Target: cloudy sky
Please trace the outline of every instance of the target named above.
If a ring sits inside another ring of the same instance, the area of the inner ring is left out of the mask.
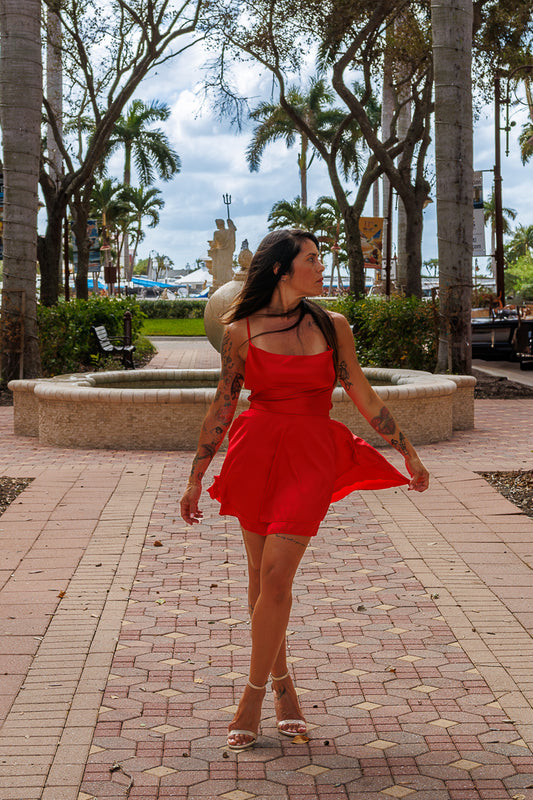
[[[288,150],[282,142],[269,145],[265,152],[260,171],[251,174],[246,163],[245,152],[251,136],[250,124],[240,133],[226,120],[221,120],[202,94],[204,54],[198,46],[166,64],[142,83],[136,95],[146,102],[155,99],[165,101],[172,110],[170,119],[162,126],[182,160],[182,171],[170,182],[157,184],[162,191],[165,203],[157,229],[146,228],[146,237],[139,247],[138,258],[145,258],[153,250],[169,256],[178,269],[206,256],[208,239],[212,238],[216,218],[227,217],[222,195],[231,194],[231,216],[237,227],[237,249],[244,238],[248,239],[252,251],[267,231],[267,218],[273,204],[280,199],[293,200],[300,192],[295,148]],[[512,114],[518,122],[511,135],[511,154],[505,158],[505,141],[502,133],[503,204],[518,211],[516,223],[533,224],[533,208],[531,200],[531,181],[533,165],[522,167],[516,141],[526,114],[523,106]],[[493,107],[482,110],[475,128],[474,169],[491,170],[494,163],[494,134]],[[268,74],[243,64],[236,78],[240,91],[251,99],[251,105],[269,97],[273,82]],[[316,158],[309,171],[309,202],[311,206],[321,195],[332,195],[324,165]],[[423,247],[423,259],[437,257],[435,203],[426,208]],[[120,178],[122,168],[121,158],[117,155],[110,165],[110,172]],[[487,171],[484,175],[485,198],[491,193],[492,173]],[[487,231],[487,247],[491,243]]]

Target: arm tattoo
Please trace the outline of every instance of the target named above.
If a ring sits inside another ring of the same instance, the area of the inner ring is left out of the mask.
[[[349,374],[347,365],[344,360],[339,363],[338,369],[339,371],[339,379],[343,385],[346,390],[350,389],[354,385],[349,379]]]
[[[193,461],[191,476],[201,481],[207,467],[215,455],[232,420],[237,400],[244,382],[244,376],[238,372],[233,356],[233,345],[230,337],[226,331],[223,339],[221,357],[222,365],[221,376],[212,406],[211,416],[207,416],[202,427],[197,453]],[[200,463],[204,461],[208,463],[200,467]]]
[[[407,441],[401,430],[399,433],[398,440],[392,438],[390,444],[401,453],[405,458],[408,454]]]
[[[223,339],[221,352],[222,370],[230,370],[233,366],[232,343],[230,338],[226,330]]]
[[[390,412],[384,405],[380,411],[378,416],[374,417],[370,422],[371,424],[378,433],[386,435],[391,435],[395,433],[396,425]]]
[[[237,373],[234,377],[231,386],[230,392],[232,400],[236,399],[239,395],[243,384],[244,378],[241,374]]]
[[[216,448],[214,442],[209,444],[202,444],[201,447],[202,452],[199,458],[207,458],[212,459],[216,453]]]
[[[200,482],[202,479],[204,474],[204,470],[197,470],[198,464],[204,459],[197,454],[196,454],[193,460],[190,476],[192,478],[194,475]]]

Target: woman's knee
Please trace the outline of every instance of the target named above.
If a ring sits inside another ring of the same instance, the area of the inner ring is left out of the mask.
[[[275,563],[263,565],[260,578],[261,584],[261,594],[265,594],[274,602],[281,604],[291,601],[292,593],[293,575],[280,565]]]

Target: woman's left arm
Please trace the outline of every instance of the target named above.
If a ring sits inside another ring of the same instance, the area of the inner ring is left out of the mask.
[[[341,314],[332,314],[338,341],[339,365],[339,379],[343,387],[361,413],[379,434],[404,457],[407,469],[411,477],[409,488],[418,491],[425,491],[429,485],[429,473],[422,463],[413,446],[397,424],[391,413],[367,380],[359,364],[356,353],[353,334],[347,321]]]

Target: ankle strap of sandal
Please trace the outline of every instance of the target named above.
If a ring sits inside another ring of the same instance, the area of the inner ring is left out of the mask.
[[[288,670],[285,674],[279,677],[275,677],[274,675],[271,675],[271,679],[274,681],[281,681],[289,677],[289,672]]]
[[[247,683],[248,686],[256,690],[261,690],[265,688],[266,686],[266,684],[262,685],[263,686],[258,686],[252,683],[248,680]]]

